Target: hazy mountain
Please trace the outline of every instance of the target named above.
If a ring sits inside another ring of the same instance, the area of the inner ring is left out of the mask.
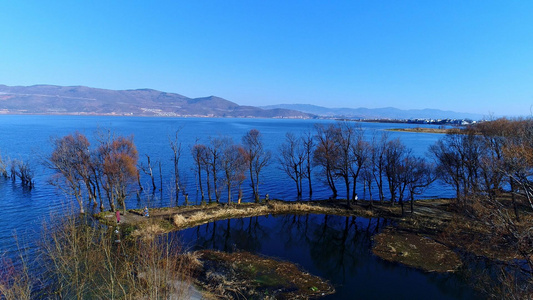
[[[329,117],[363,119],[447,119],[466,119],[479,120],[483,118],[483,115],[450,111],[446,111],[435,109],[417,109],[403,110],[391,107],[370,109],[368,108],[330,108],[305,104],[281,104],[277,105],[261,106],[263,108],[268,109],[279,108],[296,110],[324,117]]]
[[[71,87],[48,85],[20,86],[10,86],[0,85],[0,114],[60,114],[105,115],[163,116],[204,117],[250,117],[273,118],[309,118],[313,115],[293,110],[280,108],[266,109],[249,106],[241,106],[225,99],[213,96],[198,98],[191,98],[175,93],[168,93],[150,89],[124,90],[112,90],[93,88],[82,86],[69,86]]]

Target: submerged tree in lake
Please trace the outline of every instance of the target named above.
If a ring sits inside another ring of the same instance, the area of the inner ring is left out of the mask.
[[[154,174],[153,173],[153,169],[151,163],[151,159],[149,155],[145,154],[145,155],[147,159],[147,166],[141,165],[141,170],[150,177],[152,185],[152,193],[156,193],[155,192],[157,188],[155,182]]]
[[[0,156],[0,176],[6,178],[8,177],[7,167],[7,163],[5,159],[2,158],[1,153]]]
[[[80,213],[84,213],[82,189],[83,183],[87,183],[88,190],[91,191],[90,184],[90,178],[87,169],[87,165],[91,163],[91,160],[89,148],[90,144],[87,138],[79,132],[59,138],[53,139],[52,142],[54,149],[46,163],[48,167],[55,171],[56,174],[50,182],[50,183],[59,188],[68,194],[74,196],[80,208]]]
[[[245,149],[247,157],[248,169],[249,169],[250,179],[253,195],[255,202],[259,202],[259,189],[260,175],[263,168],[267,166],[270,162],[271,156],[271,152],[264,149],[261,133],[256,129],[252,129],[245,134],[242,139],[244,149]]]
[[[180,184],[181,184],[180,179],[179,165],[179,161],[181,157],[182,151],[181,143],[178,138],[178,134],[180,130],[175,131],[175,136],[173,140],[169,138],[170,147],[171,147],[173,154],[172,160],[173,164],[174,177],[174,181],[175,197],[176,205],[178,205],[180,189],[181,189]]]

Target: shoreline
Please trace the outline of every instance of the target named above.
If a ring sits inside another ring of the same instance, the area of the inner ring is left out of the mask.
[[[460,129],[456,128],[447,128],[449,129],[441,128],[433,128],[419,127],[415,127],[413,128],[396,128],[386,129],[386,131],[404,132],[417,133],[422,133],[443,134],[449,134],[460,133]]]
[[[371,218],[384,218],[395,221],[372,237],[373,242],[370,251],[378,257],[384,260],[421,270],[425,272],[448,273],[459,271],[464,264],[465,254],[472,254],[500,264],[517,258],[508,246],[483,243],[488,234],[482,225],[461,216],[461,211],[454,206],[455,199],[450,199],[437,199],[415,200],[414,213],[410,212],[410,203],[404,203],[404,215],[399,204],[392,205],[388,202],[373,201],[371,208],[368,201],[360,201],[349,206],[345,199],[333,200],[296,201],[271,200],[260,203],[207,204],[179,207],[151,208],[149,218],[142,217],[142,209],[129,210],[122,218],[120,226],[131,238],[152,240],[155,236],[173,231],[178,231],[211,222],[237,218],[243,218],[268,215],[299,214],[316,214]],[[109,225],[115,225],[114,213],[102,212],[96,216],[102,222]],[[229,255],[223,260],[232,261],[239,258]],[[272,264],[272,269],[278,264]],[[229,273],[239,272],[234,270]]]
[[[121,227],[127,227],[133,237],[150,239],[156,235],[185,229],[216,221],[231,219],[270,215],[297,214],[318,214],[372,218],[385,218],[396,221],[396,225],[390,228],[389,235],[398,234],[411,234],[420,235],[450,248],[457,249],[494,260],[507,261],[516,258],[509,249],[503,248],[496,245],[484,245],[480,242],[488,234],[482,225],[463,217],[460,212],[453,208],[454,198],[442,199],[422,199],[414,201],[414,212],[410,213],[410,203],[404,202],[405,214],[401,214],[401,206],[397,204],[391,206],[390,202],[381,203],[375,199],[370,208],[369,201],[364,200],[348,206],[346,200],[341,199],[335,200],[294,201],[272,200],[262,203],[220,204],[214,203],[210,204],[175,207],[154,208],[150,209],[150,218],[142,217],[142,209],[135,209],[129,210],[127,215],[121,217]],[[114,213],[107,211],[95,215],[101,222],[108,225],[116,225]],[[458,241],[458,235],[452,230],[459,231],[465,238]]]

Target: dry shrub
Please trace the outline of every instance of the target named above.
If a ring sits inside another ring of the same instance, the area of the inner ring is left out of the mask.
[[[190,289],[190,278],[189,269],[181,255],[181,250],[177,241],[169,240],[167,236],[153,237],[158,230],[156,225],[146,227],[146,232],[150,233],[152,239],[142,239],[134,237],[126,238],[120,234],[124,229],[119,227],[114,228],[92,223],[91,219],[72,216],[67,216],[62,220],[58,221],[54,227],[45,223],[43,245],[45,261],[47,272],[45,276],[50,279],[50,285],[46,292],[67,299],[85,299],[89,298],[104,299],[114,299],[118,298],[133,299],[186,299]]]
[[[33,285],[27,269],[24,265],[22,268],[16,268],[11,260],[6,258],[2,258],[0,264],[0,299],[12,300],[26,299],[30,299]]]

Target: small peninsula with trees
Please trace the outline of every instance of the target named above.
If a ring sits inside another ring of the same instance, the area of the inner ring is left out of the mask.
[[[373,253],[384,259],[432,272],[452,272],[463,265],[469,255],[484,257],[499,266],[497,273],[471,277],[476,289],[489,297],[527,298],[533,296],[533,230],[533,184],[533,120],[503,118],[471,125],[450,131],[428,149],[429,158],[417,156],[398,139],[392,139],[388,132],[374,133],[369,139],[355,121],[316,125],[314,130],[298,135],[287,133],[276,154],[265,150],[260,131],[253,129],[247,132],[239,144],[227,137],[210,137],[207,143],[196,142],[188,148],[194,163],[195,180],[202,202],[196,206],[189,202],[190,188],[181,181],[180,158],[187,153],[179,138],[179,129],[168,141],[175,175],[167,180],[172,198],[169,207],[150,207],[150,218],[143,217],[142,208],[127,209],[125,199],[139,194],[142,189],[158,190],[154,178],[161,169],[146,156],[146,162],[142,164],[132,136],[124,137],[105,130],[97,131],[94,146],[84,134],[77,132],[52,139],[53,150],[44,163],[55,173],[49,182],[77,202],[78,212],[59,220],[57,226],[45,226],[46,243],[42,249],[51,281],[45,289],[61,297],[172,297],[182,293],[196,294],[189,287],[193,282],[211,297],[234,298],[237,294],[249,297],[316,297],[334,292],[334,288],[317,278],[312,285],[301,285],[297,292],[281,289],[277,295],[257,281],[240,285],[234,282],[222,289],[216,288],[205,274],[205,259],[215,260],[228,276],[228,266],[255,259],[244,253],[232,255],[220,253],[175,251],[176,241],[165,241],[163,233],[187,228],[215,220],[278,214],[319,214],[345,216],[347,224],[354,217],[383,218],[394,221],[374,237]],[[279,163],[280,171],[293,183],[298,201],[271,199],[261,187],[262,169],[275,160]],[[0,159],[0,175],[32,186],[32,166],[16,160]],[[32,288],[25,272],[16,272],[11,281],[0,284],[0,295],[7,298],[14,293],[31,292]],[[437,180],[453,189],[456,196],[452,199],[419,199],[426,189]],[[303,200],[304,192],[312,196],[314,180],[324,181],[331,193],[330,199]],[[99,206],[98,223],[92,222],[85,212],[87,205]],[[250,182],[252,202],[245,202],[242,187],[245,182]],[[265,260],[265,265],[255,267],[276,269],[286,263]],[[152,179],[152,187],[143,187],[139,180],[141,172]],[[301,270],[291,268],[291,280],[299,278]],[[118,225],[115,212],[120,210],[121,220]],[[240,269],[236,278],[251,270]],[[272,280],[281,280],[279,275],[272,273]]]

